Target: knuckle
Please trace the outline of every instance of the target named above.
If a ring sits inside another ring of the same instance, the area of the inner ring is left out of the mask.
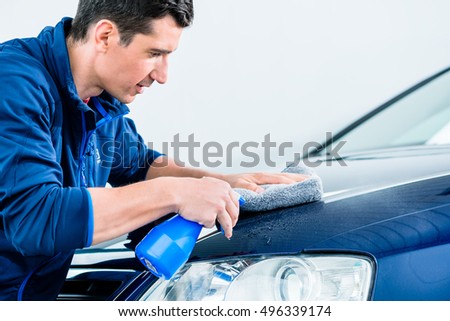
[[[220,202],[219,202],[215,205],[215,209],[216,213],[220,213],[226,210],[225,209],[224,203]]]
[[[215,226],[215,220],[208,220],[202,225],[205,226],[207,228],[211,228]]]

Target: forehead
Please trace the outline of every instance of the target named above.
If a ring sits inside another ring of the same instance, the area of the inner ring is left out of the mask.
[[[183,28],[178,26],[175,21],[171,16],[167,16],[160,19],[153,20],[152,25],[152,33],[147,35],[143,34],[138,34],[134,36],[130,45],[142,47],[148,47],[148,49],[157,49],[171,52],[176,49],[183,30]]]

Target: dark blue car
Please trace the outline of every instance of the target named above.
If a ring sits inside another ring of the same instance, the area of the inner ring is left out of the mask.
[[[133,247],[147,231],[138,231],[109,247],[85,249],[77,253],[64,289],[60,296],[61,300],[335,300],[450,300],[450,68],[425,80],[381,106],[343,130],[299,161],[310,165],[322,179],[325,194],[322,201],[259,213],[242,213],[231,240],[227,241],[221,233],[215,232],[199,240],[188,263],[170,280],[160,280],[144,269],[134,256]]]

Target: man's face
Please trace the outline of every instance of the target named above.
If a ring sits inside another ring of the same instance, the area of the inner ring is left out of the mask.
[[[144,88],[149,86],[155,81],[163,85],[167,80],[168,66],[168,55],[176,49],[182,32],[183,28],[179,27],[171,16],[167,16],[161,19],[153,21],[153,33],[149,35],[138,34],[134,36],[131,43],[125,47],[120,44],[118,36],[109,38],[108,49],[96,64],[97,74],[100,83],[99,86],[123,103],[130,103],[135,99],[136,95],[144,92]]]

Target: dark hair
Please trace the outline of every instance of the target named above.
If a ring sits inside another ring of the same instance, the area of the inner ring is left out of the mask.
[[[79,0],[77,12],[72,24],[70,32],[70,37],[75,41],[82,41],[86,39],[87,32],[89,27],[102,19],[106,19],[110,20],[117,25],[120,35],[120,40],[122,45],[127,46],[136,34],[152,34],[152,21],[169,15],[173,17],[179,27],[187,27],[191,25],[194,16],[193,7],[193,0]]]

